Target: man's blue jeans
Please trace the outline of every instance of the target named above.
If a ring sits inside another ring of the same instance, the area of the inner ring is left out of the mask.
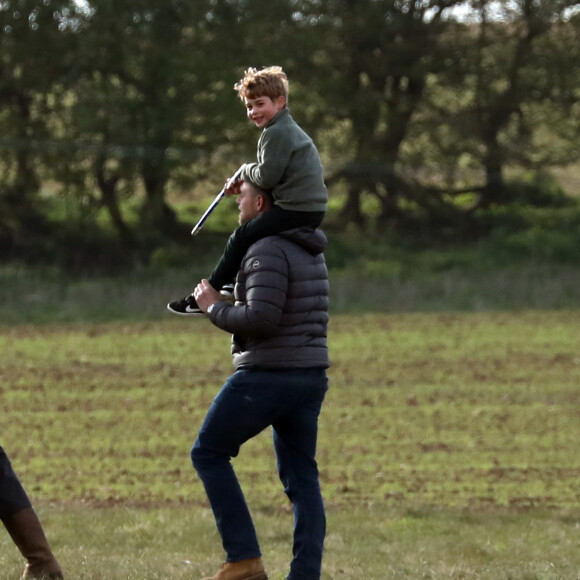
[[[241,445],[271,425],[273,430],[273,439],[280,479],[293,506],[294,520],[293,558],[288,580],[318,580],[320,576],[326,522],[323,502],[320,490],[317,464],[315,459],[319,414],[328,386],[325,369],[287,369],[281,370],[241,369],[229,377],[210,407],[191,452],[192,462],[204,485],[229,562],[259,557],[261,553],[252,519],[242,491],[230,461],[231,457],[237,456]]]

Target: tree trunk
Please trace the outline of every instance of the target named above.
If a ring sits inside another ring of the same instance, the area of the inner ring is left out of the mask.
[[[389,169],[386,176],[383,179],[383,183],[386,189],[386,193],[382,195],[378,195],[381,205],[381,211],[378,218],[378,223],[384,225],[400,219],[402,211],[399,207],[399,200],[403,192],[399,178],[396,174],[392,163],[389,163]]]
[[[17,112],[17,121],[18,131],[15,154],[16,166],[15,176],[11,183],[6,183],[2,188],[0,195],[3,199],[3,206],[9,214],[10,221],[14,224],[13,231],[17,233],[20,229],[23,233],[43,234],[49,231],[48,222],[39,209],[39,204],[35,203],[35,198],[40,187],[32,156],[28,146],[31,125],[30,98],[26,93],[16,90],[6,90],[0,95],[3,101],[15,104]]]
[[[339,218],[341,223],[345,224],[352,223],[356,224],[357,226],[364,227],[365,223],[365,218],[362,212],[360,203],[361,189],[357,184],[349,183],[348,187],[346,203],[341,210]]]
[[[498,129],[489,134],[485,140],[487,149],[487,153],[484,159],[484,164],[486,177],[486,181],[482,193],[482,198],[480,206],[486,208],[494,204],[505,203],[505,186],[503,176],[503,171],[502,156],[497,139]]]
[[[161,234],[165,237],[174,238],[180,237],[182,228],[179,227],[175,212],[168,206],[165,200],[165,187],[168,177],[168,172],[164,160],[159,161],[153,160],[145,160],[142,169],[142,175],[145,187],[146,195],[145,202],[141,209],[141,226]]]
[[[100,153],[95,162],[95,171],[97,183],[101,192],[103,203],[109,214],[112,223],[118,234],[124,248],[131,251],[135,246],[135,241],[131,231],[123,219],[119,205],[116,187],[119,180],[119,176],[114,176],[107,179],[105,176],[105,156]]]

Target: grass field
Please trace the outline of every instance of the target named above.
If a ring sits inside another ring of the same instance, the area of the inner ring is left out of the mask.
[[[361,251],[360,262],[345,268],[338,268],[330,272],[332,313],[374,312],[407,313],[461,311],[472,312],[530,310],[580,310],[580,269],[576,263],[553,263],[530,260],[504,262],[499,258],[491,259],[488,254],[468,248],[454,252],[405,253],[392,260],[379,254],[385,250],[378,248],[374,259],[369,258]],[[167,319],[165,305],[169,300],[181,298],[193,289],[192,285],[212,270],[213,262],[194,268],[152,268],[107,276],[91,275],[63,275],[58,269],[40,269],[0,265],[0,325],[113,322],[118,321],[158,322]],[[356,246],[351,252],[358,255]]]
[[[324,579],[456,578],[515,579],[580,579],[580,388],[580,311],[515,313],[334,315],[329,334],[333,365],[329,372],[331,388],[322,414],[318,457],[329,520]],[[162,322],[0,326],[1,441],[37,506],[52,543],[71,579],[200,578],[215,571],[223,555],[202,489],[189,462],[189,448],[211,399],[230,371],[229,337],[204,321],[173,319]],[[283,580],[290,556],[291,514],[275,473],[269,433],[265,432],[246,446],[234,463],[256,517],[267,566],[274,580]],[[15,578],[23,563],[6,534],[0,534],[0,579]]]

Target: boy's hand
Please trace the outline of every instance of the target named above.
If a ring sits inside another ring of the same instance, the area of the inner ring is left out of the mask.
[[[234,181],[230,177],[226,182],[224,188],[225,193],[228,195],[237,195],[240,193],[241,181],[239,180]]]
[[[242,180],[239,177],[240,172],[242,171],[246,164],[243,164],[235,173],[233,176],[226,180],[224,188],[225,193],[229,195],[238,195],[240,192],[240,188]]]

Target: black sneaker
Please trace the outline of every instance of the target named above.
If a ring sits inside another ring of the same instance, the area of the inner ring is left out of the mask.
[[[204,312],[199,308],[192,293],[190,295],[178,301],[171,302],[167,305],[167,309],[171,312],[178,315],[189,316],[205,316]]]
[[[231,284],[224,284],[221,289],[220,293],[224,300],[233,304],[235,301],[234,294],[234,290],[235,286],[232,282]]]

